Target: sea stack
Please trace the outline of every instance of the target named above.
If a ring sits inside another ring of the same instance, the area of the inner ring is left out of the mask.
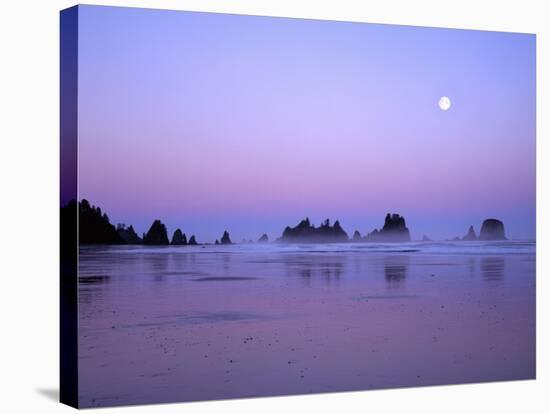
[[[264,233],[258,240],[258,243],[267,243],[269,240],[268,235]]]
[[[296,226],[292,228],[287,226],[283,232],[282,236],[278,241],[290,243],[332,243],[345,242],[349,240],[347,233],[342,228],[338,220],[331,227],[329,219],[325,220],[319,227],[316,227],[310,223],[309,218],[305,218]]]
[[[229,233],[226,231],[225,230],[221,238],[220,243],[224,245],[231,244],[232,244],[232,242],[230,238]]]
[[[188,245],[196,245],[198,244],[196,240],[195,235],[192,235],[189,240]]]
[[[356,229],[353,235],[352,240],[352,241],[357,242],[361,241],[362,238],[360,232],[357,230]]]
[[[385,218],[384,227],[380,230],[376,229],[366,236],[366,241],[373,242],[408,242],[411,240],[409,230],[406,226],[405,219],[398,214],[390,214],[388,213]]]
[[[185,234],[178,228],[173,234],[171,242],[172,245],[187,245],[187,238]]]
[[[117,226],[117,232],[119,236],[123,241],[126,244],[140,244],[142,243],[142,239],[138,236],[134,229],[132,225],[128,227],[127,227],[123,224],[121,224]]]
[[[166,227],[160,220],[155,220],[146,234],[142,242],[147,245],[168,245],[169,243]]]
[[[473,226],[470,226],[467,233],[462,239],[464,241],[473,241],[477,240],[477,237],[474,229]]]
[[[504,226],[503,222],[497,219],[491,219],[487,219],[483,221],[480,232],[479,236],[479,240],[506,240]]]

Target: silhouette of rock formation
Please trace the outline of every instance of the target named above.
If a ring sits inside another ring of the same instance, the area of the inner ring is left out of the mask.
[[[178,228],[173,234],[171,242],[172,245],[187,245],[187,238],[185,234]]]
[[[473,241],[477,240],[477,236],[473,227],[474,226],[470,226],[467,233],[462,239],[464,241]]]
[[[360,232],[357,230],[356,229],[353,235],[352,240],[355,242],[361,241],[362,239]]]
[[[142,242],[147,245],[168,245],[169,243],[166,227],[160,220],[155,220],[146,234]]]
[[[192,235],[189,240],[188,245],[196,245],[198,244],[196,240],[195,235]]]
[[[428,237],[429,236],[424,235],[423,234],[422,241],[425,242],[430,242],[433,240]]]
[[[124,244],[142,244],[142,240],[137,234],[131,224],[128,228],[123,224],[118,224],[117,227],[117,232],[119,236]]]
[[[482,224],[479,236],[479,240],[506,240],[504,226],[503,222],[497,219],[485,219]]]
[[[311,243],[327,243],[344,242],[349,240],[347,233],[342,228],[338,220],[337,219],[332,227],[328,219],[318,227],[311,225],[309,219],[306,218],[293,228],[287,226],[283,232],[282,236],[279,241],[290,243],[298,243],[302,242]]]
[[[78,205],[78,227],[79,243],[84,244],[120,244],[124,242],[119,235],[114,225],[111,224],[107,215],[98,207],[93,206],[84,198]]]
[[[407,242],[411,240],[409,230],[406,226],[405,219],[398,214],[390,214],[388,213],[385,218],[385,222],[383,228],[380,230],[375,229],[365,237],[366,241],[371,242]]]
[[[220,243],[218,239],[215,240],[215,245],[219,245]]]
[[[232,242],[230,238],[229,233],[226,231],[225,230],[220,240],[220,243],[224,245],[231,244],[232,244]],[[246,243],[246,240],[245,241]]]
[[[269,240],[268,235],[264,233],[258,240],[258,243],[267,243]]]

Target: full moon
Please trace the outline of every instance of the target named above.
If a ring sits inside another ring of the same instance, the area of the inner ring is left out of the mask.
[[[446,111],[451,107],[451,101],[448,97],[444,96],[442,96],[439,100],[439,106],[441,110]]]

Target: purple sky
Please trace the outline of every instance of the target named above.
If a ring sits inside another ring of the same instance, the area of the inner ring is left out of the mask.
[[[535,35],[337,22],[91,6],[79,6],[79,196],[105,209],[113,222],[131,224],[142,233],[156,217],[166,222],[170,233],[177,227],[203,241],[214,241],[226,228],[235,240],[258,237],[265,231],[272,239],[307,215],[316,223],[326,218],[339,219],[350,235],[356,228],[364,233],[382,225],[386,212],[404,214],[413,237],[447,238],[465,234],[470,223],[478,231],[483,218],[494,217],[504,220],[509,238],[535,238]],[[453,105],[446,113],[437,107],[440,96],[450,96]]]

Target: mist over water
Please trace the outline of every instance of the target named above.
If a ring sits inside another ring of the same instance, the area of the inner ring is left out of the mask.
[[[244,397],[534,378],[535,372],[535,245],[531,242],[452,243],[255,245],[156,247],[80,247],[79,332],[80,391],[83,407]]]

